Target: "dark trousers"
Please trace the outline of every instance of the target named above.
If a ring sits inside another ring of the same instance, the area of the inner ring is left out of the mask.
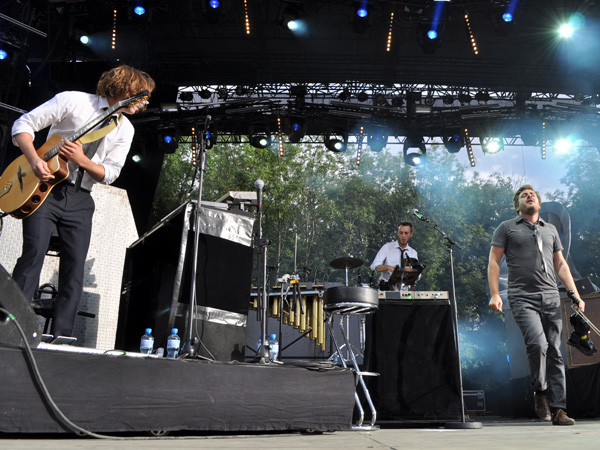
[[[548,399],[551,409],[566,409],[566,388],[565,369],[561,351],[562,339],[562,319],[560,298],[558,292],[524,295],[509,299],[513,315],[523,334],[534,390],[541,391],[548,389]]]
[[[23,251],[14,268],[13,278],[21,288],[26,298],[31,300],[39,284],[39,280],[54,224],[56,226],[61,245],[60,255],[58,291],[55,303],[55,315],[52,321],[51,334],[55,335],[72,336],[75,318],[82,294],[85,263],[90,241],[92,222],[95,205],[90,193],[84,190],[76,191],[74,187],[65,181],[55,186],[47,198],[37,211],[23,220]]]

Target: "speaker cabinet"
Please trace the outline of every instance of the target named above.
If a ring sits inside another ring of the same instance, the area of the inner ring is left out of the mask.
[[[139,351],[139,342],[145,328],[152,328],[156,347],[166,347],[166,339],[173,327],[177,327],[183,343],[188,335],[188,313],[191,295],[195,213],[196,202],[190,201],[179,207],[127,249],[117,335],[117,348],[129,351]],[[197,303],[194,310],[192,336],[200,338],[201,344],[198,354],[221,361],[239,360],[243,362],[246,342],[246,324],[249,306],[253,252],[251,245],[253,218],[246,213],[237,214],[223,210],[207,208],[202,202],[195,287]]]
[[[0,345],[15,347],[24,347],[23,339],[16,326],[9,317],[7,313],[11,314],[20,325],[24,332],[29,345],[34,348],[38,346],[41,340],[41,330],[39,321],[29,303],[24,296],[21,290],[1,264],[0,267],[0,307],[8,312],[0,311]]]
[[[378,419],[438,420],[455,419],[460,416],[461,402],[458,369],[458,358],[455,346],[450,303],[446,300],[434,301],[380,302],[378,311],[372,315],[367,331],[367,351],[365,355],[365,364],[369,371],[379,373],[379,377],[368,377],[369,389],[378,413]]]
[[[573,329],[569,319],[571,315],[575,312],[571,307],[572,303],[569,298],[562,298],[563,326],[563,336],[566,345],[566,349],[567,364],[569,368],[573,368],[591,364],[600,363],[600,337],[592,330],[589,336],[591,340],[599,351],[591,356],[587,356],[572,346],[566,343],[570,336]],[[592,293],[594,294],[582,295],[582,298],[585,302],[585,309],[584,314],[596,327],[600,327],[600,293]]]

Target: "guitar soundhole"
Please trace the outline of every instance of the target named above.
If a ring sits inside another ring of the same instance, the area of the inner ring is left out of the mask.
[[[45,183],[41,183],[39,186],[39,190],[42,192],[46,192],[48,189],[48,185]]]
[[[35,195],[31,197],[31,202],[35,204],[39,203],[41,199],[40,196],[36,195]]]

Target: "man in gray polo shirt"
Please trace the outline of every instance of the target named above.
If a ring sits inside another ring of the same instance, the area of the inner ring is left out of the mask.
[[[518,189],[513,198],[513,204],[518,214],[516,218],[503,222],[495,231],[492,239],[488,270],[488,278],[491,295],[489,305],[494,311],[502,312],[502,300],[499,294],[499,277],[502,254],[506,257],[508,269],[508,300],[514,317],[524,336],[534,391],[534,404],[536,413],[541,420],[550,421],[555,425],[574,425],[575,421],[566,415],[566,392],[565,369],[561,354],[562,330],[561,304],[557,286],[557,276],[566,288],[575,292],[575,296],[579,298],[570,270],[562,254],[562,247],[559,236],[555,227],[539,218],[541,198],[531,185],[525,185]],[[585,303],[580,300],[579,309],[584,312]]]

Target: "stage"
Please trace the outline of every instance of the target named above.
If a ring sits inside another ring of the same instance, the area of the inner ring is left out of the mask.
[[[327,364],[293,363],[269,365],[215,362],[132,356],[113,351],[108,354],[88,353],[34,348],[33,353],[43,380],[54,401],[68,418],[80,427],[96,433],[187,431],[240,432],[301,431],[330,431],[350,429],[354,404],[354,373]],[[60,424],[35,382],[32,370],[23,349],[0,347],[0,398],[0,433],[62,433],[71,431]]]

